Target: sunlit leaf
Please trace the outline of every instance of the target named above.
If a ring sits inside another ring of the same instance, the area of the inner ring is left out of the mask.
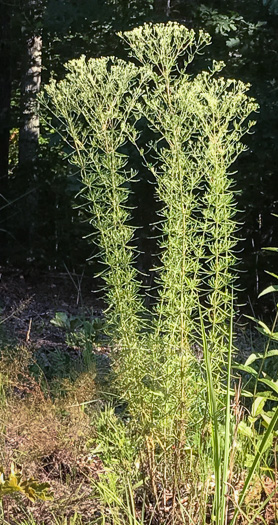
[[[254,400],[254,401],[252,405],[251,415],[254,417],[256,417],[262,414],[263,410],[266,400],[264,397],[260,396]]]
[[[264,379],[259,379],[260,382],[264,383],[268,386],[278,394],[278,382],[275,382],[270,379],[268,379],[262,378]]]
[[[233,368],[237,369],[241,371],[246,372],[256,377],[258,374],[258,372],[253,368],[249,366],[242,364],[244,365],[239,364],[241,365],[233,365]]]
[[[267,294],[272,293],[278,291],[278,285],[271,285],[268,287],[260,293],[258,297],[260,298],[261,297]]]

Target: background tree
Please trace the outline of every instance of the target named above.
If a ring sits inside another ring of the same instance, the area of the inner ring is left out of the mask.
[[[9,147],[10,125],[10,113],[11,91],[11,31],[11,3],[7,2],[0,10],[0,61],[1,65],[0,72],[0,189],[0,208],[4,207],[1,212],[0,227],[0,244],[2,248],[2,256],[5,256],[5,250],[7,241],[6,234],[6,201],[8,190],[8,167]]]
[[[39,135],[39,121],[37,95],[40,89],[41,81],[42,57],[42,19],[44,3],[43,0],[25,0],[22,5],[22,37],[23,49],[21,65],[21,107],[19,139],[19,162],[22,167],[28,164],[28,168],[34,170],[37,158]]]
[[[36,188],[37,178],[38,150],[39,144],[40,126],[38,108],[37,96],[40,90],[42,65],[42,22],[43,12],[45,4],[44,0],[23,0],[21,3],[21,41],[22,45],[21,66],[21,86],[20,109],[19,132],[18,169],[18,176],[24,179],[23,185],[25,190],[26,195],[24,211],[22,215],[22,226],[24,229],[25,241],[30,256],[33,251],[33,247],[35,231],[38,221],[38,205],[37,192],[32,190]]]
[[[53,0],[6,0],[9,9],[1,10],[1,27],[6,28],[1,51],[7,66],[0,74],[1,92],[9,93],[9,77],[12,81],[12,105],[9,123],[12,133],[10,143],[10,166],[9,177],[1,180],[2,203],[8,204],[6,254],[2,254],[2,262],[9,262],[20,266],[25,265],[28,257],[34,266],[63,268],[64,263],[73,268],[83,263],[93,250],[81,239],[87,232],[82,208],[72,211],[71,201],[80,185],[78,173],[66,168],[61,159],[70,153],[59,141],[59,137],[46,128],[42,128],[39,139],[37,123],[29,145],[24,149],[24,125],[27,121],[26,105],[19,105],[19,92],[32,94],[26,90],[28,73],[28,37],[30,44],[35,34],[38,43],[42,41],[42,84],[48,81],[52,72],[57,79],[63,76],[63,63],[84,53],[88,58],[115,54],[123,58],[127,55],[124,46],[116,37],[116,32],[130,29],[147,21],[160,21],[175,20],[197,30],[202,28],[210,32],[213,42],[207,57],[199,56],[199,67],[205,69],[212,56],[227,62],[226,75],[233,78],[241,78],[252,85],[251,92],[261,105],[255,134],[245,139],[251,151],[243,156],[235,167],[238,171],[237,184],[241,193],[240,206],[242,210],[244,262],[242,269],[249,271],[242,278],[242,285],[248,288],[248,293],[253,299],[264,285],[264,268],[272,269],[270,260],[266,261],[261,248],[266,245],[277,244],[275,222],[271,214],[276,211],[278,192],[276,181],[278,126],[277,108],[278,56],[276,0],[202,0],[131,0]],[[145,235],[144,223],[151,223],[156,205],[152,192],[146,190],[146,173],[139,172],[140,181],[133,204],[139,206],[134,220],[142,226],[139,246],[152,253],[152,243]],[[5,152],[2,158],[2,173],[7,170],[8,127],[6,127],[1,145]],[[38,159],[30,164],[37,169],[21,171],[25,155]],[[17,139],[20,126],[20,166],[15,159],[18,154]],[[2,97],[0,104],[9,109],[9,97]],[[34,95],[30,97],[34,119],[36,103]],[[37,61],[36,85],[38,89],[40,65]],[[152,265],[149,261],[141,261],[142,267]],[[137,162],[135,152],[132,161],[135,167]],[[29,81],[35,72],[30,68]],[[1,222],[5,218],[2,209]],[[12,59],[8,61],[9,49]],[[144,121],[140,123],[143,133]],[[24,216],[25,226],[21,223]],[[9,72],[9,63],[13,64]]]

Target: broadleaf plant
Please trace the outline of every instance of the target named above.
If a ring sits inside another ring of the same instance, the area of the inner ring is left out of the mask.
[[[0,501],[6,495],[15,495],[15,493],[20,493],[31,501],[33,502],[39,499],[45,501],[53,499],[53,494],[49,491],[51,486],[47,483],[41,483],[36,481],[32,478],[28,479],[23,479],[21,474],[15,467],[12,462],[10,473],[8,477],[4,477],[4,471],[2,467],[0,467]]]

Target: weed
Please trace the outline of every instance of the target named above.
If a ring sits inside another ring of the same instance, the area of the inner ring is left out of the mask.
[[[69,347],[77,348],[81,350],[83,365],[86,371],[90,369],[94,366],[94,361],[93,348],[98,344],[103,343],[104,337],[103,333],[104,331],[104,320],[103,318],[92,315],[90,319],[86,318],[85,315],[81,316],[70,316],[65,312],[57,312],[54,318],[50,322],[55,326],[65,329],[66,333],[66,341]]]
[[[37,499],[48,500],[53,498],[53,494],[49,493],[49,489],[50,487],[48,483],[39,483],[33,479],[23,480],[20,472],[16,470],[14,465],[12,462],[10,473],[7,479],[4,476],[4,472],[3,468],[0,468],[0,499],[2,499],[5,495],[12,494],[19,492],[33,502]]]
[[[190,76],[187,71],[189,64],[212,41],[207,33],[190,31],[183,26],[171,22],[157,25],[148,24],[119,35],[128,45],[132,61],[126,62],[113,57],[87,60],[84,56],[67,64],[67,75],[60,83],[52,80],[40,102],[56,116],[59,132],[72,149],[71,161],[79,170],[84,187],[80,195],[87,203],[104,267],[102,274],[107,305],[105,332],[112,346],[112,363],[115,376],[114,391],[117,401],[127,407],[127,421],[121,420],[109,408],[98,417],[99,451],[107,462],[115,467],[114,472],[107,465],[96,486],[105,507],[102,522],[137,524],[147,520],[146,505],[162,520],[178,523],[182,516],[190,522],[205,522],[207,510],[212,523],[223,525],[228,518],[228,485],[236,455],[231,433],[234,428],[238,437],[243,426],[237,416],[231,418],[231,364],[232,360],[234,267],[237,224],[234,184],[229,168],[245,148],[241,138],[255,125],[249,116],[258,106],[247,94],[249,85],[219,76],[225,64],[214,62],[211,70]],[[135,228],[131,224],[130,194],[135,175],[124,152],[125,143],[137,149],[145,166],[154,176],[156,195],[160,208],[156,229],[160,261],[153,295],[157,298],[148,310],[136,266]],[[231,522],[236,523],[239,512],[243,515],[246,492],[261,461],[269,439],[276,430],[277,410],[271,415],[259,413],[264,423],[269,419],[242,487]],[[185,482],[194,479],[195,502],[198,493],[200,515],[196,518],[182,503]],[[157,142],[138,147],[138,121],[143,118],[156,136]],[[255,394],[262,383],[277,393],[277,384],[255,376]],[[137,509],[139,495],[142,503],[142,512],[138,518]],[[203,350],[198,358],[194,350],[196,343]],[[169,499],[171,503],[170,518],[167,513]]]

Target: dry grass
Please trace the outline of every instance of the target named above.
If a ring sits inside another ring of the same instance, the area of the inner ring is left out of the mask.
[[[102,467],[99,458],[90,459],[86,446],[87,441],[93,438],[94,432],[90,422],[90,418],[82,403],[96,398],[96,390],[93,371],[83,372],[74,381],[67,379],[60,380],[60,390],[57,379],[55,386],[55,397],[49,395],[51,387],[43,389],[39,381],[34,379],[29,370],[33,357],[31,349],[24,345],[15,351],[5,353],[0,361],[0,463],[8,473],[12,460],[22,472],[22,478],[33,477],[40,481],[49,483],[56,499],[49,502],[27,502],[20,497],[14,498],[5,496],[3,504],[5,520],[11,525],[31,514],[41,525],[54,523],[54,517],[71,517],[76,512],[82,515],[84,523],[89,522],[97,509],[96,503],[91,498],[91,482]]]

